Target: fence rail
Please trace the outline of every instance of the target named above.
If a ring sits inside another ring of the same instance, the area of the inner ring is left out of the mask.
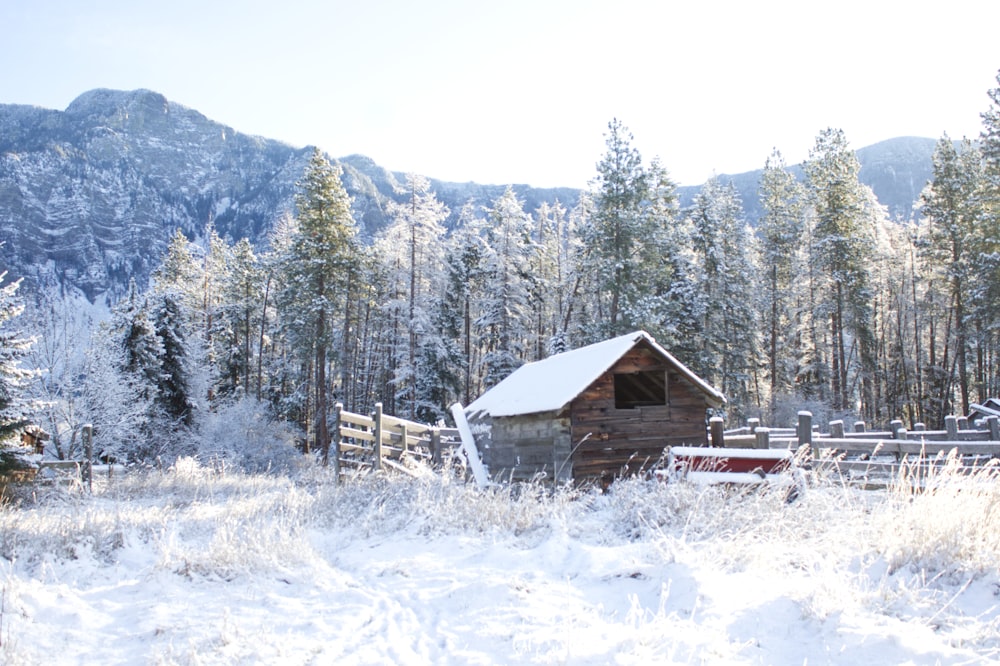
[[[381,403],[376,403],[374,411],[369,415],[347,412],[339,402],[335,407],[335,420],[333,425],[332,448],[340,468],[364,468],[378,470],[387,467],[399,468],[402,460],[408,457],[441,463],[443,452],[459,445],[458,429],[433,426],[383,414]]]
[[[800,412],[798,425],[795,429],[762,427],[756,419],[751,419],[747,426],[723,431],[718,422],[709,425],[711,446],[735,449],[786,449],[794,451],[808,445],[814,469],[836,472],[846,476],[868,478],[874,476],[884,477],[897,474],[904,465],[910,470],[930,470],[941,466],[949,455],[965,470],[972,471],[1000,457],[1000,416],[992,414],[970,425],[964,417],[946,416],[944,430],[929,431],[920,423],[911,430],[904,429],[901,421],[893,421],[887,431],[869,431],[862,422],[853,423],[850,432],[842,421],[831,421],[827,432],[820,432],[809,412]]]

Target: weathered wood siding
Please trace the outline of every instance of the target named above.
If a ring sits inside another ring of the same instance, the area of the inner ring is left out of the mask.
[[[646,345],[640,344],[624,356],[607,372],[592,384],[571,403],[571,442],[578,443],[590,433],[589,438],[577,447],[572,456],[574,479],[599,478],[607,480],[651,466],[659,460],[668,445],[707,445],[706,412],[708,405],[705,394],[686,379]],[[667,373],[667,405],[620,410],[615,406],[614,377],[616,373],[643,372],[662,371]]]
[[[549,413],[505,417],[492,419],[488,440],[481,440],[477,442],[484,455],[484,461],[492,477],[504,480],[529,480],[541,475],[545,479],[563,481],[572,479],[570,424],[568,413],[561,414]]]

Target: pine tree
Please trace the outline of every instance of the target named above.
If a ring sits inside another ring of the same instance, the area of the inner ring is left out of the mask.
[[[745,220],[738,193],[732,183],[723,183],[716,177],[707,181],[696,197],[689,213],[693,228],[693,245],[698,273],[697,288],[704,302],[700,336],[702,347],[694,363],[696,370],[718,386],[729,399],[731,408],[744,417],[759,393],[756,385],[757,341],[756,301],[754,291],[756,279],[752,257],[755,251],[753,237]]]
[[[0,447],[27,424],[35,408],[26,398],[25,391],[29,380],[35,375],[31,369],[23,367],[23,362],[34,341],[13,327],[13,320],[23,313],[24,306],[16,296],[21,280],[15,280],[0,287]],[[0,285],[6,280],[6,272],[0,272]]]
[[[135,391],[135,383],[132,377],[124,373],[124,351],[117,333],[108,322],[102,322],[95,330],[89,341],[83,364],[84,373],[79,398],[79,422],[93,424],[93,444],[95,456],[105,460],[123,462],[128,458],[130,449],[139,434],[148,431],[146,426],[150,404]]]
[[[970,401],[969,355],[971,343],[975,336],[971,332],[972,322],[969,316],[969,300],[975,278],[976,255],[984,246],[977,240],[983,220],[981,155],[971,142],[965,140],[960,153],[946,134],[938,143],[933,158],[934,178],[922,195],[922,212],[927,221],[926,241],[922,248],[921,256],[932,273],[926,278],[944,284],[948,300],[948,310],[944,365],[937,373],[936,390],[932,399],[939,407],[937,418],[941,421],[948,409],[951,381],[948,356],[953,349],[957,371],[962,413],[968,413]]]
[[[457,398],[464,404],[469,404],[480,392],[482,388],[477,369],[480,364],[480,348],[474,325],[481,318],[483,302],[479,296],[486,291],[485,282],[487,275],[485,262],[489,252],[486,242],[485,221],[476,215],[476,208],[468,202],[459,212],[459,222],[447,241],[447,251],[445,255],[445,280],[438,318],[442,328],[454,342],[460,358]]]
[[[204,268],[199,249],[189,241],[179,227],[172,237],[160,265],[154,270],[152,275],[155,288],[161,291],[170,290],[180,297],[185,310],[193,315],[201,309],[202,296],[201,289],[204,278]]]
[[[801,250],[804,227],[804,192],[802,187],[786,167],[781,153],[775,150],[766,162],[759,189],[759,196],[763,212],[758,224],[761,246],[762,311],[766,320],[765,331],[769,386],[768,394],[770,416],[773,422],[777,401],[780,396],[791,396],[795,379],[794,367],[788,361],[794,355],[795,317],[794,293],[797,257]]]
[[[983,128],[980,137],[980,143],[993,196],[1000,197],[1000,70],[996,77],[998,87],[991,89],[987,93],[991,103],[989,108],[981,114]]]
[[[155,427],[165,423],[159,400],[159,387],[163,378],[162,367],[163,348],[150,314],[147,300],[140,295],[134,281],[130,281],[127,296],[117,305],[112,314],[112,334],[115,346],[110,356],[120,364],[116,369],[120,383],[129,388],[131,399],[145,408],[132,424],[136,427],[128,435],[128,439],[116,447],[116,455],[135,461],[150,461],[163,453],[164,433],[155,432]]]
[[[845,411],[851,404],[851,387],[860,383],[863,416],[869,417],[873,409],[872,396],[874,345],[870,282],[871,250],[874,239],[872,224],[873,216],[866,206],[868,198],[858,179],[860,165],[841,130],[827,129],[820,133],[805,165],[810,201],[815,218],[812,253],[817,266],[823,270],[821,289],[826,293],[819,306],[818,316],[828,318],[830,336],[831,382],[832,408]],[[851,382],[852,343],[856,344],[859,382]]]
[[[193,424],[193,410],[197,404],[193,395],[191,374],[185,321],[181,305],[176,297],[169,292],[159,296],[154,313],[154,331],[160,342],[161,355],[159,360],[160,378],[157,388],[156,400],[168,423],[189,427]]]
[[[483,341],[484,353],[482,360],[486,387],[493,386],[506,377],[524,362],[532,328],[530,304],[532,285],[532,260],[535,247],[532,238],[532,222],[510,186],[493,204],[489,212],[490,225],[486,231],[486,253],[483,258],[485,277],[485,291],[481,300],[482,314],[476,323]]]
[[[251,376],[255,367],[255,349],[258,342],[265,306],[266,279],[263,268],[248,240],[242,239],[228,252],[228,262],[220,279],[221,295],[213,339],[217,342],[216,347],[225,351],[216,358],[220,366],[218,392],[223,395],[248,394],[252,384]]]
[[[598,172],[593,195],[594,208],[592,217],[578,229],[584,249],[580,261],[580,270],[592,281],[597,321],[593,322],[592,339],[608,338],[635,329],[635,322],[628,320],[629,307],[643,295],[636,290],[642,269],[637,260],[637,249],[644,241],[642,207],[648,196],[648,183],[639,152],[631,145],[632,135],[619,120],[614,119],[609,123],[606,138],[607,151],[597,166]]]
[[[341,182],[340,165],[331,165],[318,149],[314,149],[299,186],[299,192],[296,197],[297,231],[281,263],[285,281],[281,301],[286,331],[293,346],[310,369],[307,384],[312,386],[315,394],[315,447],[327,460],[330,441],[328,426],[329,396],[328,366],[331,358],[350,335],[342,328],[338,337],[337,322],[349,303],[349,292],[358,274],[357,228],[351,212],[350,199]]]
[[[998,86],[988,91],[990,106],[982,115],[983,129],[980,135],[980,148],[983,158],[982,177],[984,181],[981,202],[983,208],[980,226],[976,273],[978,280],[975,297],[977,302],[976,312],[978,344],[977,351],[977,381],[982,397],[994,397],[1000,393],[1000,305],[1000,246],[1000,71],[996,78]]]
[[[441,240],[445,234],[443,223],[449,212],[430,190],[430,182],[422,176],[408,174],[406,180],[407,202],[390,206],[389,211],[394,219],[382,238],[383,254],[395,271],[397,298],[392,306],[397,312],[396,320],[403,324],[396,355],[397,360],[394,381],[397,403],[408,417],[414,418],[419,405],[427,406],[434,402],[417,390],[418,383],[425,381],[418,366],[419,349],[429,342],[424,338],[435,337],[434,324],[431,320],[433,305],[439,297],[442,248]]]

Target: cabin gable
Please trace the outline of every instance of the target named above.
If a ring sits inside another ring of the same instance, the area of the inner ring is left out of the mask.
[[[627,353],[574,400],[570,405],[572,441],[579,444],[572,454],[574,478],[600,478],[609,479],[650,467],[659,460],[668,445],[707,445],[706,412],[709,405],[704,394],[672,364],[644,343],[640,343]]]

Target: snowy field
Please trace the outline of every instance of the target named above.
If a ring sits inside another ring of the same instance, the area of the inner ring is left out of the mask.
[[[119,477],[96,484],[92,497],[74,489],[40,488],[20,504],[0,507],[0,662],[11,664],[973,664],[1000,661],[1000,489],[992,472],[973,478],[943,474],[932,492],[864,491],[815,481],[792,503],[785,502],[785,490],[739,490],[626,480],[607,491],[545,491],[535,485],[479,491],[446,474],[416,469],[416,476],[362,477],[336,488],[323,470],[298,471],[293,477],[217,473],[186,460],[170,471]]]

